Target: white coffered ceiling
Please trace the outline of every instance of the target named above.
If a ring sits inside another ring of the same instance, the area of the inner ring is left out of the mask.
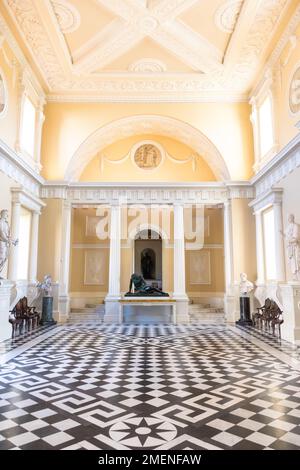
[[[32,61],[44,79],[50,99],[122,101],[140,100],[159,101],[189,101],[223,99],[241,99],[245,97],[261,65],[268,47],[292,0],[2,0],[13,24],[30,55]]]

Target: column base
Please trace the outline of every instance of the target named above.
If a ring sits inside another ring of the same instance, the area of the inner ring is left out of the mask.
[[[69,316],[69,312],[70,308],[69,306],[70,302],[70,299],[68,295],[59,295],[58,300],[58,317],[57,319],[59,323],[65,323],[67,320]]]
[[[188,312],[188,298],[187,296],[177,297],[173,296],[172,300],[176,300],[176,324],[186,324],[190,322],[190,320]]]
[[[234,323],[238,321],[239,317],[238,303],[238,299],[237,295],[231,294],[232,293],[228,294],[224,294],[224,301],[225,321],[228,323]]]
[[[296,344],[300,344],[300,282],[295,281],[291,281],[286,284],[282,284],[280,287],[281,294],[283,307],[283,312],[282,317],[284,321],[281,327],[281,337],[287,341]]]
[[[1,279],[0,282],[0,341],[3,341],[12,337],[12,326],[9,322],[9,311],[10,307],[11,289],[16,285],[12,282],[7,280]]]
[[[112,323],[117,324],[122,323],[121,312],[121,306],[119,300],[120,302],[121,297],[119,296],[107,296],[105,299],[105,309],[104,322],[107,323]]]

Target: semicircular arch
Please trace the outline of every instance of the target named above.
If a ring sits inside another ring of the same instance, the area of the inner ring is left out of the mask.
[[[95,131],[84,141],[80,145],[72,156],[65,172],[65,180],[74,182],[78,181],[84,169],[91,160],[106,147],[112,144],[118,140],[137,135],[151,134],[160,135],[173,138],[187,145],[195,150],[206,162],[213,172],[217,180],[225,181],[230,180],[230,175],[226,164],[221,154],[217,148],[208,137],[199,130],[186,122],[174,118],[157,115],[135,115],[128,117],[119,119],[111,122],[99,128]]]

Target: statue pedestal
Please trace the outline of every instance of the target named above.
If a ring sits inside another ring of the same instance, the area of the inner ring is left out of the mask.
[[[42,317],[40,321],[41,326],[42,325],[49,325],[53,324],[53,325],[57,323],[53,318],[53,297],[43,297],[42,308]]]
[[[1,279],[0,282],[0,341],[6,340],[11,338],[12,334],[12,326],[9,322],[9,317],[10,301],[12,288],[16,285],[12,282],[7,280]]]
[[[237,322],[236,320],[236,324],[248,325],[252,325],[252,323],[250,311],[250,297],[248,296],[244,296],[240,297],[240,318]]]

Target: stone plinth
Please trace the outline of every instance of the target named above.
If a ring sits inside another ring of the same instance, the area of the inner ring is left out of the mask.
[[[42,317],[40,321],[41,326],[42,325],[50,325],[58,323],[53,319],[53,297],[43,297],[42,306]]]
[[[2,341],[11,338],[12,334],[12,326],[9,322],[9,312],[10,306],[11,290],[14,286],[13,282],[6,280],[0,280],[0,341]]]
[[[283,318],[284,322],[281,327],[281,334],[282,338],[286,340],[295,344],[300,344],[300,282],[295,281],[280,285],[280,290],[282,298],[283,312]]]

